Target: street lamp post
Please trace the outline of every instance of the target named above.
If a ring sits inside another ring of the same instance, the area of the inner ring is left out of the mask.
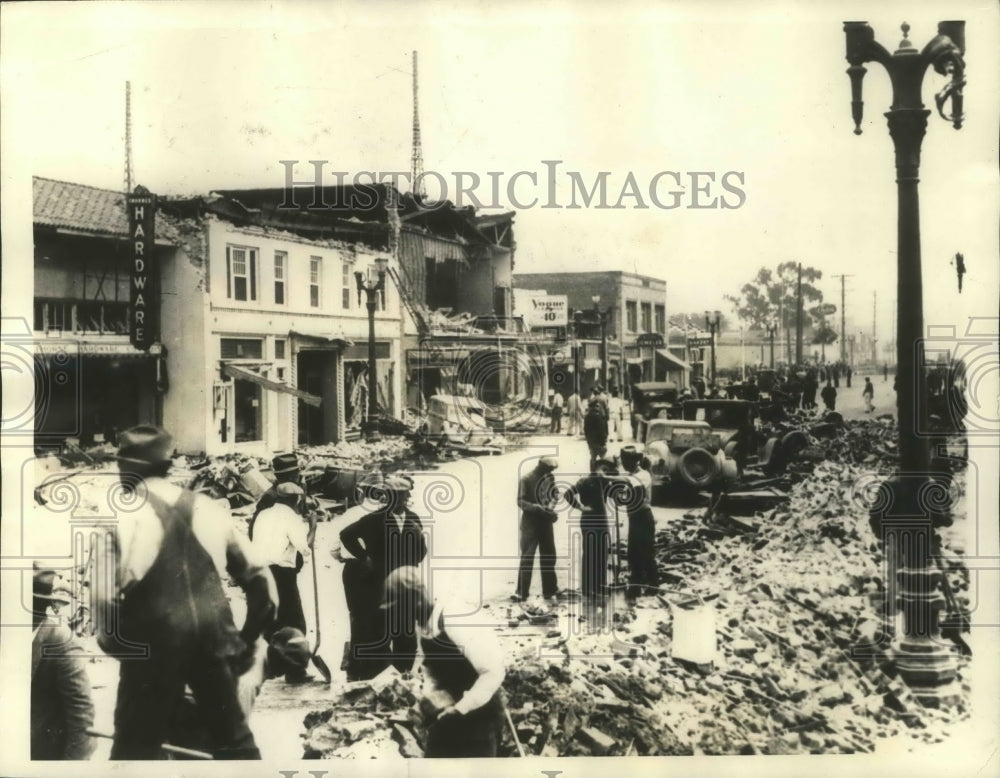
[[[607,325],[611,307],[607,307],[603,310],[598,307],[601,299],[599,295],[595,295],[591,297],[594,305],[594,311],[600,322],[601,336],[601,384],[606,390],[608,387],[608,356]]]
[[[709,311],[705,311],[705,316],[706,328],[709,330],[711,339],[710,343],[711,353],[711,372],[713,385],[717,384],[716,365],[716,334],[718,333],[720,324],[720,313],[717,309],[714,313],[714,320],[710,315]]]
[[[745,360],[745,351],[744,328],[741,326],[739,330],[741,357],[741,382],[745,383],[746,379]]]
[[[770,343],[770,368],[774,370],[775,364],[775,358],[774,347],[775,337],[777,330],[777,323],[770,323],[766,325],[766,330]]]
[[[847,72],[851,81],[854,134],[861,134],[863,103],[861,94],[866,62],[881,62],[891,77],[893,102],[886,115],[894,147],[898,199],[897,250],[897,327],[899,470],[880,486],[879,498],[870,515],[873,528],[883,541],[887,563],[900,565],[893,581],[898,582],[904,634],[895,646],[895,660],[900,675],[923,705],[935,706],[954,702],[958,697],[955,654],[942,644],[937,618],[945,605],[941,590],[942,575],[933,561],[936,528],[951,523],[946,477],[929,473],[930,455],[928,440],[922,436],[919,420],[924,384],[917,374],[922,361],[923,322],[918,187],[920,149],[930,111],[924,108],[921,97],[922,81],[928,66],[951,79],[935,97],[938,113],[958,130],[962,123],[962,89],[964,85],[965,22],[959,21],[939,22],[937,35],[919,52],[908,39],[909,24],[902,24],[903,38],[892,55],[874,40],[874,30],[865,22],[845,22]],[[880,645],[894,638],[891,620],[886,619],[883,638],[874,648],[878,653],[890,646]],[[896,604],[888,601],[885,609],[890,613]],[[951,114],[945,114],[944,106],[951,101]]]
[[[375,313],[380,300],[384,302],[385,275],[389,260],[381,256],[375,260],[376,273],[373,279],[370,268],[367,275],[360,272],[355,273],[359,304],[363,293],[365,294],[369,328],[368,329],[368,411],[364,429],[366,440],[373,441],[379,440],[376,365],[375,318]]]

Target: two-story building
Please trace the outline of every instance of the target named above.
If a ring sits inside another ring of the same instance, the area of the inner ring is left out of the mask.
[[[625,389],[633,383],[661,378],[671,370],[686,370],[690,367],[666,348],[667,326],[666,282],[662,279],[621,271],[591,271],[586,272],[534,273],[518,273],[514,275],[515,289],[566,296],[572,313],[577,314],[575,322],[578,337],[587,340],[582,370],[594,371],[600,348],[593,342],[602,336],[595,310],[607,311],[605,333],[611,354],[621,353],[620,361],[611,358],[609,382]],[[593,376],[582,384],[592,384],[596,379],[596,371]]]
[[[222,198],[161,199],[156,217],[156,288],[159,298],[158,343],[147,353],[129,344],[129,258],[124,198],[120,193],[45,179],[35,179],[35,335],[43,368],[69,378],[39,396],[38,433],[42,438],[79,437],[85,442],[114,438],[118,431],[140,422],[162,423],[173,435],[180,451],[267,453],[300,445],[340,441],[360,429],[367,407],[368,311],[358,299],[355,272],[367,275],[386,254],[346,235],[300,234]],[[403,391],[400,302],[388,278],[375,314],[376,394],[379,407],[399,416]]]

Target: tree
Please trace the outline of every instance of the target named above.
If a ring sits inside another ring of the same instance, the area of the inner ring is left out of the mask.
[[[812,344],[823,344],[828,345],[834,343],[839,337],[838,333],[823,321],[819,326],[814,329]]]
[[[779,309],[781,313],[780,327],[790,329],[796,326],[798,262],[782,262],[774,269],[762,267],[751,281],[743,285],[737,295],[726,295],[725,299],[731,303],[738,318],[750,328],[762,329],[779,319]],[[813,283],[822,278],[822,271],[805,265],[802,269],[803,327],[810,326],[813,320],[808,309],[822,302],[823,294]]]

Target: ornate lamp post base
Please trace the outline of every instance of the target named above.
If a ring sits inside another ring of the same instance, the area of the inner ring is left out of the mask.
[[[933,560],[939,551],[936,533],[938,528],[950,524],[948,488],[935,474],[906,474],[894,475],[880,485],[876,503],[870,512],[870,521],[885,550],[885,593],[881,642],[866,648],[869,655],[884,657],[891,653],[900,676],[920,703],[928,707],[945,707],[955,704],[962,696],[957,682],[958,654],[950,642],[942,638],[940,628],[942,614],[946,612],[946,602],[942,592],[942,572]],[[897,606],[902,613],[903,634],[895,640]]]

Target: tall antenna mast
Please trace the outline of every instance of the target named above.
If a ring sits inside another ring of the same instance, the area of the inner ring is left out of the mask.
[[[125,158],[124,181],[126,194],[132,192],[133,173],[132,168],[132,147],[131,124],[131,90],[130,81],[126,81],[125,104]]]
[[[423,171],[423,164],[421,135],[419,119],[418,80],[418,51],[412,51],[413,67],[413,111],[412,134],[411,180],[413,195],[420,197],[426,196],[422,179]]]

